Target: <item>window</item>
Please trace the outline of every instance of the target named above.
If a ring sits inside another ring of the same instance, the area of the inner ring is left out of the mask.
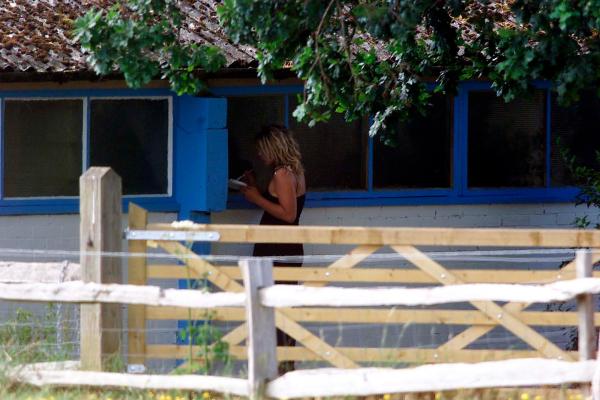
[[[39,197],[76,196],[79,190],[78,181],[82,168],[83,100],[5,100],[4,105],[4,125],[3,194],[4,198]]]
[[[358,120],[352,123],[346,123],[342,114],[334,114],[328,122],[320,123],[311,128],[306,124],[300,123],[290,114],[290,127],[295,134],[300,146],[306,171],[307,187],[312,190],[342,190],[365,189],[367,184],[366,171],[365,149],[367,140],[366,135],[368,128],[366,120]],[[296,108],[298,102],[294,99],[290,103],[290,113]]]
[[[231,177],[239,176],[248,165],[256,164],[253,137],[263,124],[284,123],[294,132],[301,147],[307,176],[309,206],[337,206],[413,204],[457,204],[480,203],[572,201],[577,191],[560,157],[556,142],[559,137],[585,165],[595,164],[595,150],[600,148],[600,136],[594,133],[594,118],[600,111],[600,100],[593,93],[585,94],[579,104],[561,108],[551,96],[550,86],[545,83],[535,83],[536,87],[531,94],[506,103],[484,82],[464,82],[455,97],[435,93],[432,97],[430,110],[425,116],[415,115],[410,121],[398,124],[395,130],[398,147],[385,146],[378,138],[368,139],[368,119],[347,123],[340,114],[334,114],[330,121],[311,127],[298,123],[292,115],[296,105],[297,93],[284,87],[251,88],[226,88],[214,94],[228,96],[228,115],[230,170]],[[231,196],[230,205],[244,207],[237,197]],[[267,183],[271,176],[266,175],[262,181]]]
[[[566,167],[562,158],[557,140],[560,139],[561,145],[577,158],[578,162],[586,166],[597,168],[599,167],[596,157],[596,151],[600,150],[600,138],[597,119],[600,112],[600,99],[593,90],[582,93],[580,101],[564,108],[558,104],[555,94],[552,96],[551,111],[551,143],[552,147],[551,158],[551,166],[552,186],[566,186],[574,184],[573,178]]]
[[[366,125],[365,120],[349,124],[344,121],[342,116],[336,115],[329,121],[310,128],[305,124],[298,123],[292,115],[296,105],[295,95],[265,95],[263,96],[228,97],[228,106],[229,156],[230,176],[237,177],[246,169],[253,167],[257,173],[258,184],[264,190],[270,179],[270,171],[257,159],[254,141],[255,134],[264,126],[271,124],[283,124],[287,121],[289,128],[293,131],[301,149],[309,190],[317,191],[362,189],[366,187],[365,159]]]
[[[452,166],[452,99],[442,95],[434,95],[426,116],[420,115],[405,123],[400,124],[395,131],[398,147],[385,146],[378,138],[374,138],[373,184],[374,188],[451,188]]]
[[[2,99],[1,119],[3,152],[2,163],[2,199],[23,199],[75,197],[79,194],[79,176],[90,166],[110,166],[122,177],[124,195],[170,195],[172,124],[171,100],[167,97],[153,98],[100,98],[80,97],[76,98],[47,98]]]
[[[469,93],[468,126],[468,186],[472,188],[518,188],[545,187],[546,165],[546,109],[546,91],[538,90],[531,97],[519,99],[508,103],[491,91],[473,91]]]
[[[228,98],[228,121],[229,175],[234,178],[239,176],[249,169],[254,169],[259,187],[265,190],[270,178],[270,174],[257,157],[254,142],[254,137],[264,125],[273,124],[284,124],[285,118],[285,96],[269,96],[233,97]]]
[[[121,176],[123,184],[123,193],[127,195],[162,194],[168,193],[168,169],[169,159],[168,155],[169,141],[169,103],[167,99],[92,99],[90,107],[90,165],[104,166],[109,165]]]

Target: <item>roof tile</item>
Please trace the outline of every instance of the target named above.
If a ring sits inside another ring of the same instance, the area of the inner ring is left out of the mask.
[[[90,7],[106,8],[113,4],[115,0],[0,0],[0,72],[83,72],[91,70],[85,61],[85,56],[78,43],[74,42],[70,34],[74,20],[85,13]],[[226,36],[219,24],[216,13],[216,0],[185,0],[182,5],[187,17],[181,36],[185,40],[192,40],[205,44],[212,44],[221,48],[226,57],[228,65],[248,65],[254,61],[255,50],[251,47],[233,44]]]

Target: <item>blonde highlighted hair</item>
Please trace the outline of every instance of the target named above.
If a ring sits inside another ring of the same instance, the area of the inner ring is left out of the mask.
[[[286,127],[278,125],[270,125],[263,128],[256,136],[256,142],[257,150],[273,162],[272,166],[276,169],[282,167],[289,167],[295,175],[299,176],[304,173],[299,146],[292,133]]]

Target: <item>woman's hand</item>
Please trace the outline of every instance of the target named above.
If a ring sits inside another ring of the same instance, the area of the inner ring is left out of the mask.
[[[248,186],[240,189],[245,198],[250,202],[256,204],[262,199],[262,196],[256,186]]]
[[[250,186],[252,186],[257,187],[256,178],[254,171],[252,170],[253,169],[245,171],[242,175],[241,180],[245,182]]]

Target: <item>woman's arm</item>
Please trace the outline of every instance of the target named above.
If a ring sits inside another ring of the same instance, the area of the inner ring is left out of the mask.
[[[279,201],[279,205],[270,201],[263,197],[255,187],[250,186],[241,190],[247,200],[257,205],[273,216],[290,223],[295,221],[297,212],[296,189],[296,178],[291,172],[283,167],[275,172],[273,179],[273,188]]]

